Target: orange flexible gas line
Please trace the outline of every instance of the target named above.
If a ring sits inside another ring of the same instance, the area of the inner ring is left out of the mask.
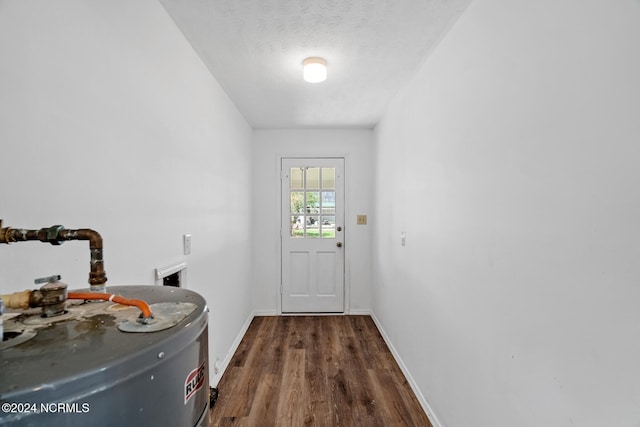
[[[152,313],[149,305],[145,301],[125,298],[117,295],[103,293],[81,292],[68,292],[67,299],[100,300],[111,301],[120,304],[138,307],[142,312],[142,314],[145,319],[152,318]]]

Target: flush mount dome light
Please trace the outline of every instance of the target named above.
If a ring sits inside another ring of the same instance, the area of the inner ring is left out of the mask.
[[[326,62],[323,58],[315,57],[306,58],[303,62],[303,77],[305,81],[312,83],[317,83],[326,80],[327,76],[327,71]]]

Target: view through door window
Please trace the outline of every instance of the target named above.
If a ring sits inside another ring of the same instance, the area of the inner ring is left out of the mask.
[[[336,197],[336,172],[334,167],[295,167],[290,169],[289,179],[290,197],[290,215],[291,219],[290,238],[316,238],[335,239],[336,207],[335,203]]]

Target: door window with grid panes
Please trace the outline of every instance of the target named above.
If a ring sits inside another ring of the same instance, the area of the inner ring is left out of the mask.
[[[336,235],[336,170],[332,167],[294,167],[289,170],[290,208],[290,237],[294,238],[321,239],[335,239]]]

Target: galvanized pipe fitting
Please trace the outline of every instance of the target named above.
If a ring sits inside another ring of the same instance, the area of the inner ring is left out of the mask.
[[[48,282],[39,289],[23,291],[1,296],[0,300],[5,300],[7,308],[24,310],[29,308],[42,307],[43,317],[54,317],[65,313],[67,297],[67,286],[64,282],[59,282],[60,276],[53,276],[36,280],[36,283],[41,283]]]

